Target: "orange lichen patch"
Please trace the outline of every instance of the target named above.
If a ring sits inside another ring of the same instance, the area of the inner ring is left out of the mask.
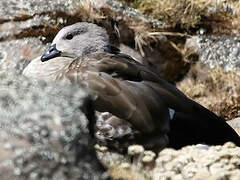
[[[27,13],[24,11],[23,10],[20,14],[19,19],[24,20],[28,19],[29,18],[29,14],[28,16]]]
[[[25,141],[27,140],[21,139],[17,139],[19,140],[9,138],[6,142],[0,142],[0,151],[1,155],[0,158],[0,162],[3,162],[5,160],[10,159],[14,157],[14,154],[13,149],[17,147],[19,148],[20,147],[28,148],[30,146],[29,142]]]
[[[5,23],[0,25],[0,29],[2,32],[6,31],[4,32],[14,31],[15,26],[10,22]]]
[[[30,47],[26,46],[27,47],[23,47],[22,50],[23,53],[22,53],[24,57],[24,58],[28,59],[32,59],[33,58],[32,49]]]
[[[0,143],[1,148],[0,149],[1,156],[0,157],[0,162],[1,162],[7,159],[13,158],[13,154],[5,149],[4,148],[4,144],[2,143]]]
[[[240,116],[240,86],[239,84],[240,80],[240,76],[233,72],[226,72],[220,68],[212,69],[196,64],[190,71],[185,79],[177,84],[177,87],[182,91],[188,96],[219,115],[226,118],[228,120],[232,119],[236,117]]]

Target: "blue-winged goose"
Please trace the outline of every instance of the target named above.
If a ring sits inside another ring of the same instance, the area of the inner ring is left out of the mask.
[[[212,112],[187,97],[174,86],[162,79],[150,68],[141,64],[131,57],[122,53],[116,48],[110,45],[108,39],[108,35],[104,29],[94,24],[81,22],[68,26],[59,31],[52,43],[48,51],[40,58],[34,59],[25,69],[23,74],[29,77],[50,80],[59,80],[66,81],[70,83],[83,83],[92,93],[96,95],[95,106],[97,111],[102,112],[110,112],[111,116],[100,116],[97,126],[100,130],[95,134],[98,139],[113,140],[123,137],[126,135],[136,132],[138,141],[146,141],[158,144],[162,148],[166,146],[177,148],[187,145],[202,143],[213,145],[223,144],[230,140],[240,147],[240,139],[236,132],[221,118],[216,115]]]

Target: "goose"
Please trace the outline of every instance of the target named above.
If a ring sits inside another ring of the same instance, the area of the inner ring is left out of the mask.
[[[58,32],[47,52],[32,61],[23,71],[23,75],[35,79],[43,79],[49,81],[62,81],[72,84],[77,83],[81,84],[89,90],[94,96],[94,107],[100,114],[96,124],[97,129],[95,135],[98,140],[113,143],[118,140],[130,142],[135,136],[135,141],[138,143],[144,142],[147,147],[162,149],[168,147],[178,149],[184,146],[197,144],[220,145],[230,141],[240,147],[240,139],[238,135],[223,119],[201,105],[189,98],[173,85],[163,79],[151,68],[142,64],[132,57],[123,53],[117,48],[110,44],[108,35],[105,29],[95,24],[83,22],[80,22],[75,24],[65,27]]]

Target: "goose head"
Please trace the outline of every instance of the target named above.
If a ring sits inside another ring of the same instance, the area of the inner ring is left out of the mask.
[[[109,51],[109,38],[106,31],[103,28],[91,23],[81,22],[65,27],[58,32],[53,41],[47,52],[42,55],[41,57],[41,61],[44,62],[56,57],[69,57],[71,58],[82,57],[89,54],[98,53]]]

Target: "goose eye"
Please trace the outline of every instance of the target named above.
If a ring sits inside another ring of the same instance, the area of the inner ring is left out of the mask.
[[[72,34],[68,34],[66,37],[67,40],[71,40],[73,37],[73,35]]]

